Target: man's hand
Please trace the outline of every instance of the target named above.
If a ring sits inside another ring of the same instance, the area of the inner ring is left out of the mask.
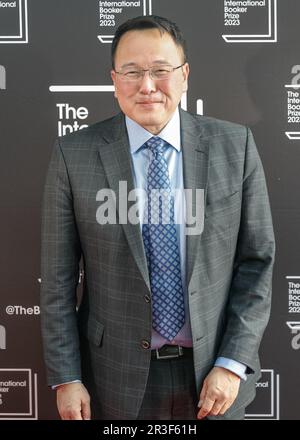
[[[90,405],[90,397],[88,392],[82,383],[69,383],[58,386],[57,391],[57,406],[61,419],[66,420],[89,420],[91,416]]]
[[[234,373],[222,367],[214,367],[210,372],[204,381],[200,396],[200,400],[199,405],[200,409],[197,416],[198,419],[202,419],[208,416],[212,416],[223,415],[228,410],[235,400],[237,396],[240,384],[240,377]]]

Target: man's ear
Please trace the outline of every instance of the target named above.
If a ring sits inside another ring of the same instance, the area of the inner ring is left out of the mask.
[[[189,70],[189,65],[190,64],[186,63],[185,64],[182,68],[183,75],[184,79],[183,92],[186,92],[188,89],[188,80],[190,69]]]
[[[110,75],[111,73],[111,78],[115,87],[114,95],[117,99],[116,81],[115,81],[116,79],[116,72],[113,70],[111,70]]]

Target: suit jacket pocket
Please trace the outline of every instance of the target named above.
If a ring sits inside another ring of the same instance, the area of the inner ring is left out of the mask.
[[[205,217],[209,217],[217,214],[224,215],[232,210],[239,209],[241,202],[241,195],[240,191],[236,191],[231,194],[221,198],[217,197],[216,199],[208,198],[207,204],[205,210]]]
[[[103,335],[104,331],[104,325],[94,318],[89,318],[87,326],[87,329],[86,333],[88,340],[97,346],[101,346],[102,344]]]

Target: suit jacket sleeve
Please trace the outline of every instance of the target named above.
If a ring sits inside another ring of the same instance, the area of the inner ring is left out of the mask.
[[[58,139],[54,147],[46,179],[43,199],[42,216],[41,287],[41,318],[45,360],[47,368],[49,385],[81,379],[79,344],[77,325],[76,308],[77,299],[76,292],[79,276],[79,262],[81,255],[80,244],[74,216],[71,186],[69,180],[64,156]]]
[[[247,365],[247,373],[251,373],[257,370],[257,354],[262,337],[269,318],[271,302],[271,283],[275,249],[273,229],[269,201],[263,168],[259,157],[251,131],[247,128],[247,140],[245,152],[242,198],[241,218],[229,298],[227,306],[227,313],[226,328],[218,355],[233,359]]]

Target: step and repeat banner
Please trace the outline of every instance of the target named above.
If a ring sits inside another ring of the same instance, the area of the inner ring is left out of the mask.
[[[182,98],[181,107],[192,112],[237,122],[251,127],[264,165],[272,207],[277,246],[271,319],[261,344],[262,376],[257,385],[257,397],[247,410],[247,419],[300,419],[299,391],[300,387],[300,209],[299,186],[300,164],[300,35],[299,28],[300,0],[152,0],[130,1],[68,0],[17,0],[0,2],[0,112],[1,178],[0,192],[1,223],[0,370],[0,419],[57,419],[55,393],[47,387],[42,354],[39,302],[40,274],[40,223],[42,194],[46,171],[55,137],[78,130],[118,112],[110,76],[110,52],[112,39],[117,26],[130,17],[152,14],[168,17],[179,25],[187,40],[191,71],[188,94]]]

